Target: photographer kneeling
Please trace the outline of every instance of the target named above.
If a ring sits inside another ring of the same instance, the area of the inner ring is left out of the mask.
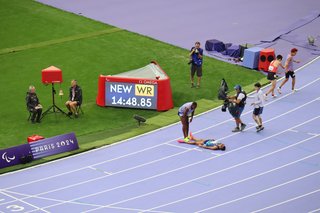
[[[245,130],[246,124],[244,124],[240,118],[245,106],[246,102],[247,95],[246,94],[242,89],[240,85],[236,85],[234,88],[236,91],[236,95],[234,96],[228,96],[228,101],[231,103],[235,104],[234,107],[228,107],[228,110],[235,120],[236,124],[236,128],[231,131],[233,132],[237,132]]]

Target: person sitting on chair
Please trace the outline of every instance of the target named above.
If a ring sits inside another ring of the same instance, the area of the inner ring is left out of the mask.
[[[82,91],[80,87],[80,86],[77,85],[77,81],[76,80],[72,80],[71,82],[71,86],[69,90],[69,99],[65,104],[69,111],[68,115],[70,116],[73,114],[76,116],[74,117],[78,117],[77,106],[80,106],[82,102]]]
[[[189,135],[190,140],[187,142],[186,142],[182,140],[181,139],[181,143],[185,143],[193,145],[196,145],[202,148],[213,150],[220,150],[225,151],[226,148],[224,144],[220,143],[217,141],[213,139],[196,139],[190,132],[190,137]]]
[[[26,103],[28,111],[31,113],[31,122],[34,124],[36,122],[40,123],[41,122],[42,108],[42,107],[37,96],[35,92],[35,87],[31,85],[30,87],[29,85],[29,91],[27,92],[26,99]]]

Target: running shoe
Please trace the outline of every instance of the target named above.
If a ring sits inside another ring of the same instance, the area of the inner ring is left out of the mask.
[[[256,132],[259,132],[263,130],[265,128],[262,126],[256,130],[258,131]]]
[[[280,86],[279,88],[278,86],[277,90],[279,94],[282,94]]]
[[[246,128],[246,124],[241,124],[241,131],[242,131]]]
[[[241,131],[238,126],[237,128],[236,126],[236,128],[231,131],[234,132],[240,132]]]
[[[267,99],[267,94],[264,94],[264,100],[267,101],[268,97]]]
[[[190,138],[189,140],[189,137],[185,137],[187,138],[184,138],[184,142],[189,142]]]

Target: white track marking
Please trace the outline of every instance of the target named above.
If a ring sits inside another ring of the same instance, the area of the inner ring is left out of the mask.
[[[320,212],[320,208],[313,210],[308,213],[313,213]]]
[[[273,205],[257,210],[256,210],[251,213],[256,213],[261,212],[268,209],[288,203],[296,200],[310,195],[315,193],[320,192],[320,189],[319,189],[312,191],[308,193],[295,197],[279,203]]]
[[[83,170],[89,167],[94,167],[94,166],[117,160],[126,157],[143,152],[144,151],[148,150],[170,143],[170,142],[178,140],[180,138],[175,138],[177,139],[170,140],[162,144],[161,144],[134,152],[124,155],[114,158],[101,162],[84,167],[74,170],[68,172],[62,173],[45,178],[39,179],[25,183],[6,188],[7,190],[11,189],[30,184],[57,177],[72,173],[74,172]],[[298,107],[294,108],[290,110],[285,113],[281,114],[278,116],[272,118],[264,122],[265,123],[269,122],[275,119],[283,116],[287,114],[303,107],[317,100],[313,100],[311,101],[306,103]],[[230,120],[224,121],[219,123],[201,130],[198,131],[194,133],[197,133],[202,132],[208,129],[218,126],[227,122],[231,121],[233,119],[228,119]],[[237,134],[240,134],[240,132],[238,133],[231,134],[222,138],[217,139],[222,140],[233,136]],[[320,78],[319,78],[314,81],[320,80]],[[247,112],[247,114],[252,112],[250,111],[251,112]],[[251,127],[247,129],[254,128],[252,127]],[[292,94],[290,93],[291,94],[286,94],[288,95]]]
[[[49,179],[61,176],[86,169],[87,167],[99,165],[116,160],[129,156],[143,152],[163,145],[179,139],[180,138],[178,138],[171,140],[167,141],[164,143],[156,145],[157,146],[150,147],[134,152],[114,158],[94,164],[74,170],[62,173],[48,177],[25,183],[6,188],[6,189],[10,189],[30,184]],[[229,120],[224,121],[208,127],[195,132],[193,133],[197,133],[202,132],[215,127],[221,125],[230,121],[232,121],[232,119],[227,119]],[[289,93],[265,105],[268,105],[275,102],[280,100],[292,94],[293,93]],[[307,84],[300,88],[301,89],[306,87],[314,83],[319,80],[320,80],[320,78],[318,78],[313,81]],[[287,112],[264,122],[265,123],[269,121],[283,116],[290,112],[289,111]],[[221,140],[227,138],[240,133],[239,131],[238,133],[230,134],[231,135],[218,139]],[[302,107],[302,105],[298,107],[291,110],[290,111],[291,112]],[[316,99],[304,104],[303,105],[303,106],[307,105],[309,103],[316,101]],[[249,111],[243,114],[244,115],[248,114],[253,112]],[[248,129],[252,128],[254,127],[250,127]]]
[[[220,173],[230,170],[243,165],[248,164],[255,161],[269,156],[282,151],[300,144],[317,137],[319,136],[314,136],[296,143],[291,145],[275,151],[258,157],[238,164],[229,167],[218,171],[201,176],[187,181],[158,190],[141,195],[124,200],[114,203],[108,205],[108,206],[117,205],[123,203],[153,194],[166,190],[174,188],[204,178]],[[208,193],[224,188],[252,179],[268,173],[272,172],[290,165],[300,161],[314,156],[320,154],[320,152],[317,153],[309,156],[287,164],[268,171],[250,177],[221,187],[214,189],[195,195],[185,198],[166,204],[152,208],[147,210],[152,210],[169,205],[183,201],[196,197],[201,196]]]
[[[3,191],[0,192],[5,195],[14,199],[15,199],[13,202],[19,201],[25,204],[34,208],[36,208],[36,210],[38,210],[42,209],[37,206],[31,204],[27,202],[22,199],[17,198]],[[45,210],[42,210],[44,212],[49,213],[51,213]],[[3,205],[2,203],[1,205]],[[12,211],[14,211],[13,209]]]
[[[157,132],[180,123],[180,121],[177,122],[169,125],[143,134],[115,143],[106,145],[98,148],[81,153],[66,157],[52,161],[44,163],[40,165],[36,165],[31,167],[25,168],[18,171],[14,171],[3,174],[0,174],[0,177],[20,172],[38,167],[45,166],[43,165],[51,164],[56,162],[66,160],[64,159],[74,158],[81,155],[88,154],[88,153],[97,151],[101,149],[106,149],[104,148],[115,146],[137,138]],[[296,70],[295,72],[298,72],[320,59],[320,55],[309,62],[305,64]],[[215,110],[220,109],[221,105],[212,109],[202,113],[196,115],[193,117],[198,117],[211,112]],[[269,84],[261,88],[264,89],[270,86],[270,84]],[[281,78],[276,81],[281,81],[284,77]],[[70,173],[74,171],[78,171],[79,170],[74,170],[67,173]],[[249,95],[254,93],[254,92],[254,91],[248,94]],[[178,140],[179,138],[175,139]]]
[[[289,181],[285,182],[281,184],[276,185],[272,187],[259,191],[246,196],[236,199],[220,204],[209,208],[198,211],[196,212],[202,212],[214,209],[215,208],[225,205],[241,200],[266,192],[283,186],[286,185],[290,184],[303,179],[317,174],[320,173],[320,170],[318,170],[318,171],[310,173],[306,175],[302,176],[298,178],[293,179]]]
[[[137,181],[133,182],[120,186],[105,190],[85,196],[73,199],[69,201],[60,201],[63,202],[73,202],[74,200],[81,199],[110,191],[128,186],[141,182],[158,177],[164,175],[190,167],[213,159],[217,157],[218,156],[214,156],[204,160],[199,161],[195,163],[189,164],[185,166],[172,170],[156,175]],[[283,130],[285,131],[280,132],[268,137],[262,139],[255,142],[238,148],[221,155],[221,156],[226,155],[245,148],[256,144],[271,138],[279,135],[282,134],[288,130]],[[318,116],[295,126],[291,128],[296,128],[319,118],[320,118],[320,116]],[[35,195],[32,196],[28,195],[31,197],[38,197],[39,195],[43,195],[48,193],[51,192],[61,190],[62,188],[58,189],[57,189],[45,192]],[[238,166],[240,166],[245,163],[241,163],[230,167],[228,168],[234,168]],[[169,188],[172,188],[180,185],[182,184],[177,184],[179,185],[174,185]],[[226,170],[227,168],[226,169],[215,172],[216,173]],[[203,177],[199,177],[199,179],[205,177],[207,177],[205,176],[201,176]],[[78,184],[74,184],[77,185],[83,184],[85,183],[80,183]],[[250,160],[246,162],[250,162],[255,160]],[[65,187],[62,189],[68,188],[70,187]],[[311,138],[316,137],[315,135]],[[209,174],[208,176],[212,175],[213,174]],[[88,182],[90,181],[86,181],[86,183]],[[54,205],[58,205],[60,204],[56,204]],[[51,207],[53,206],[48,206]]]

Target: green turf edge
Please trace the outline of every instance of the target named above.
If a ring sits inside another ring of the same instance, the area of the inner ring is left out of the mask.
[[[147,120],[146,124],[139,126],[137,124],[137,128],[131,131],[125,133],[101,140],[93,141],[91,143],[82,145],[78,150],[76,150],[55,155],[44,158],[25,164],[21,164],[9,167],[4,168],[0,170],[0,174],[2,174],[16,171],[34,166],[36,166],[53,161],[63,158],[68,157],[91,150],[125,141],[133,137],[136,137],[143,134],[147,134],[158,129],[177,123],[179,120],[177,113],[178,107],[176,107],[168,111],[162,113]],[[214,101],[205,99],[197,100],[198,104],[198,107],[196,111],[196,115],[201,114],[214,109],[220,110],[219,108],[221,105],[221,101]],[[254,86],[255,82],[242,88],[249,93],[253,91]],[[263,85],[267,85],[269,83],[266,78],[262,78],[259,82]]]

